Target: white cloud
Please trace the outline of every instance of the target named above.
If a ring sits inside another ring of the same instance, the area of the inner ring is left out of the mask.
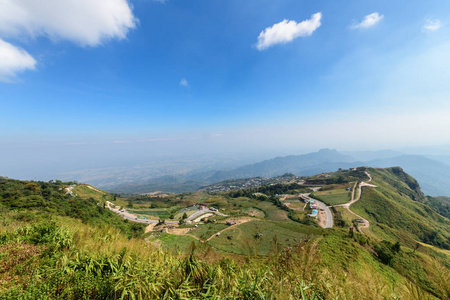
[[[377,12],[375,12],[373,13],[368,15],[364,17],[363,21],[352,26],[350,27],[353,29],[363,29],[371,27],[375,25],[379,22],[385,17]]]
[[[134,16],[130,4],[125,0],[32,0],[0,0],[0,34],[4,37],[31,36],[32,37],[41,36],[45,36],[55,40],[69,40],[83,46],[96,46],[100,44],[105,40],[116,38],[121,39],[125,38],[129,30],[135,28],[137,20]]]
[[[311,16],[311,19],[306,20],[299,23],[292,20],[290,21],[286,19],[279,23],[275,24],[271,27],[269,27],[262,31],[258,37],[258,41],[256,45],[257,49],[261,51],[270,47],[277,44],[284,44],[290,42],[299,37],[310,36],[316,29],[320,27],[322,14],[320,12]]]
[[[15,78],[17,73],[27,70],[32,70],[35,68],[36,62],[34,58],[24,50],[17,47],[0,39],[0,81],[10,82]]]
[[[188,87],[189,85],[188,81],[184,78],[182,78],[179,84],[181,85],[179,86]]]
[[[440,20],[427,20],[425,24],[422,28],[422,31],[425,32],[430,32],[435,31],[441,28],[442,26]]]

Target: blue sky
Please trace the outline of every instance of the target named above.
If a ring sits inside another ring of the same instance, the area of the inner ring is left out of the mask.
[[[80,160],[126,161],[126,155],[134,155],[144,161],[154,156],[212,153],[263,153],[295,154],[324,147],[346,150],[375,149],[450,144],[450,93],[450,3],[446,1],[293,1],[137,0],[128,2],[124,0],[40,0],[39,4],[25,0],[5,0],[0,5],[0,149],[6,173],[21,163],[25,166],[36,160],[60,163],[66,155],[72,157],[74,166]]]

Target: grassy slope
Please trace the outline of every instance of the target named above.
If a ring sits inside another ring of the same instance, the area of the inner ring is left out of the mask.
[[[334,190],[319,192],[314,193],[312,196],[323,202],[328,205],[337,205],[346,203],[350,201],[351,199],[351,192],[350,192],[345,189],[334,189]]]
[[[450,296],[448,264],[449,259],[444,252],[435,251],[433,247],[422,247],[414,251],[409,243],[402,243],[401,251],[393,255],[390,265],[381,263],[368,249],[378,245],[378,241],[369,241],[369,245],[358,234],[352,237],[344,230],[334,229],[326,231],[284,220],[282,211],[268,202],[264,202],[263,208],[269,219],[249,222],[231,228],[218,237],[214,237],[208,244],[200,244],[192,238],[161,234],[161,240],[171,248],[187,247],[192,244],[197,245],[195,260],[178,257],[164,251],[157,250],[142,240],[129,240],[109,227],[91,227],[71,218],[59,217],[55,220],[57,225],[50,230],[39,229],[44,214],[24,211],[14,212],[4,208],[2,214],[4,219],[0,226],[0,255],[0,263],[7,266],[6,273],[0,274],[0,281],[13,275],[13,280],[0,287],[0,296],[12,298],[19,295],[23,298],[36,299],[44,295],[53,299],[89,297],[108,298],[118,298],[125,293],[139,295],[139,291],[143,293],[142,298],[158,299],[168,295],[174,298],[205,298],[206,293],[213,297],[267,299],[271,295],[278,299],[301,299],[300,291],[305,285],[314,284],[307,291],[310,295],[315,290],[328,299],[385,299],[397,296],[403,299],[427,299],[427,295],[416,286],[420,286],[435,295]],[[382,196],[371,197],[365,196],[371,188],[364,188],[362,200],[370,211],[377,204],[395,203],[395,214],[427,211],[427,207],[419,202],[412,202],[410,196],[419,201],[423,199],[411,179],[406,178],[409,185],[397,181],[399,175],[388,171],[370,170]],[[371,219],[373,227],[380,237],[394,241],[398,239],[408,242],[414,237],[411,228],[427,226],[445,230],[437,221],[419,220],[420,225],[409,227],[403,222],[390,223],[396,216],[386,212],[386,206],[382,206],[380,214]],[[229,253],[250,255],[243,266],[224,257]],[[255,201],[242,198],[232,202],[244,209],[255,206]],[[9,262],[13,254],[21,259],[14,264]],[[255,253],[269,255],[265,258],[255,257]],[[359,213],[372,217],[362,209]],[[255,238],[256,233],[263,233],[262,237]],[[234,235],[232,240],[227,239],[227,235]],[[410,279],[419,285],[410,285]],[[392,189],[389,180],[397,187]],[[437,217],[432,210],[429,216]],[[25,250],[32,254],[22,255]],[[21,230],[24,226],[30,229]]]
[[[434,211],[419,201],[424,201],[424,197],[414,179],[401,171],[397,168],[390,168],[388,169],[370,169],[369,172],[373,178],[372,184],[376,184],[378,188],[366,187],[363,188],[361,199],[352,206],[352,210],[366,218],[371,222],[371,229],[385,239],[397,240],[401,240],[406,243],[410,244],[417,240],[446,249],[450,249],[449,239],[450,235],[449,229],[450,225],[449,220]]]
[[[104,203],[106,201],[111,201],[115,198],[108,193],[99,189],[85,185],[79,185],[74,188],[74,190],[75,194],[84,199],[92,198],[98,202],[100,203]]]
[[[225,231],[221,235],[210,240],[209,244],[221,252],[226,252],[244,255],[267,255],[273,252],[274,244],[276,240],[282,247],[289,246],[294,246],[311,235],[319,235],[323,231],[311,227],[295,223],[281,222],[277,222],[261,220],[248,222],[231,228]],[[259,233],[263,235],[260,237],[255,236]],[[233,239],[228,239],[229,235]]]
[[[23,218],[43,218],[49,216],[67,216],[97,226],[112,226],[119,229],[124,233],[131,237],[141,235],[144,231],[145,225],[127,222],[122,219],[104,207],[101,200],[112,196],[101,191],[95,191],[89,192],[83,188],[79,190],[85,192],[83,197],[79,196],[70,196],[64,190],[67,184],[60,182],[31,182],[8,179],[9,180],[0,180],[0,206],[8,210],[17,210]],[[98,201],[93,198],[101,199]]]
[[[292,248],[283,248],[279,240],[272,243],[272,251],[269,257],[251,257],[235,260],[222,256],[206,245],[194,242],[192,248],[193,257],[179,256],[154,248],[151,243],[134,239],[130,240],[114,229],[93,227],[67,217],[54,218],[55,225],[39,222],[31,226],[24,220],[17,220],[17,212],[7,212],[0,228],[0,262],[4,268],[0,274],[0,298],[11,299],[167,299],[302,299],[301,289],[311,298],[314,291],[326,299],[389,299],[396,296],[402,299],[432,299],[420,290],[409,289],[405,279],[391,268],[379,263],[362,247],[342,233],[332,231],[322,238],[305,241]],[[193,243],[188,236],[183,244]],[[171,235],[163,236],[177,243]],[[443,287],[448,289],[448,282],[442,281]],[[448,272],[443,270],[444,280]]]

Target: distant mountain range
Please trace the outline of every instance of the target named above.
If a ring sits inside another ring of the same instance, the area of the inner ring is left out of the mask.
[[[325,149],[320,150],[320,151],[303,155],[292,155],[284,157],[276,157],[276,158],[245,166],[229,171],[219,171],[208,179],[215,182],[232,179],[256,177],[269,177],[278,176],[287,173],[291,173],[303,176],[308,176],[323,172],[333,171],[339,168],[347,168],[356,166],[353,157],[339,153],[335,150]]]
[[[397,152],[388,150],[380,151],[348,152],[342,153],[332,149],[321,149],[320,151],[302,155],[293,155],[274,158],[228,170],[195,170],[181,174],[152,178],[145,182],[139,182],[107,187],[109,191],[119,193],[142,193],[158,191],[169,192],[189,192],[214,183],[227,180],[257,177],[270,177],[279,176],[289,172],[299,176],[310,176],[315,174],[335,171],[340,168],[345,169],[361,166],[379,167],[383,168],[395,166],[399,166],[418,180],[425,194],[432,196],[450,196],[450,165],[444,162],[450,158],[445,156],[433,157],[427,157],[419,155],[407,155]]]

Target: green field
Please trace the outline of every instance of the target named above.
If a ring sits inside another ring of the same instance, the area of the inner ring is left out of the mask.
[[[290,220],[287,215],[286,211],[280,209],[270,202],[264,201],[260,202],[259,201],[257,208],[258,208],[264,211],[268,219],[272,221],[290,221]]]
[[[189,216],[198,210],[198,207],[196,206],[192,206],[190,207],[181,209],[175,214],[175,218],[173,219],[181,219],[185,213],[188,217]]]
[[[100,202],[108,201],[112,201],[113,197],[109,194],[103,191],[99,190],[94,190],[85,185],[78,185],[73,189],[74,193],[84,199],[92,198]]]
[[[266,215],[264,211],[256,207],[251,207],[244,210],[242,211],[246,214],[250,216],[260,218],[264,218]]]
[[[245,255],[268,255],[276,251],[276,247],[294,246],[309,236],[312,235],[320,234],[322,230],[307,226],[295,223],[263,221],[251,221],[231,228],[219,236],[212,238],[208,243],[219,251]],[[260,238],[255,236],[259,233],[263,234]],[[228,237],[232,237],[230,240]]]
[[[289,202],[289,208],[295,209],[299,208],[303,208],[305,205],[305,203],[303,202]]]
[[[324,191],[320,191],[313,194],[313,197],[316,198],[321,201],[330,206],[335,205],[344,204],[350,201],[351,199],[351,192],[346,190],[347,189],[344,188],[340,189],[335,189]]]
[[[218,232],[228,227],[230,227],[229,226],[223,223],[210,223],[206,224],[202,224],[197,228],[194,229],[189,233],[203,240],[207,239]]]
[[[294,197],[292,198],[287,198],[284,200],[282,201],[286,203],[302,202],[304,201],[300,198],[298,197]]]
[[[141,215],[156,218],[162,218],[164,219],[169,218],[170,214],[168,210],[166,209],[127,209],[127,212],[132,213],[130,214]]]
[[[187,235],[182,235],[184,236],[162,233],[156,238],[151,237],[147,240],[154,243],[155,246],[159,246],[164,249],[171,250],[181,254],[188,253],[190,247],[193,242],[198,244],[198,241],[192,237]]]
[[[357,219],[357,217],[348,211],[346,208],[342,207],[334,207],[335,210],[339,213],[342,220],[346,222],[346,226],[342,226],[346,228],[347,228],[352,224],[353,220]]]

